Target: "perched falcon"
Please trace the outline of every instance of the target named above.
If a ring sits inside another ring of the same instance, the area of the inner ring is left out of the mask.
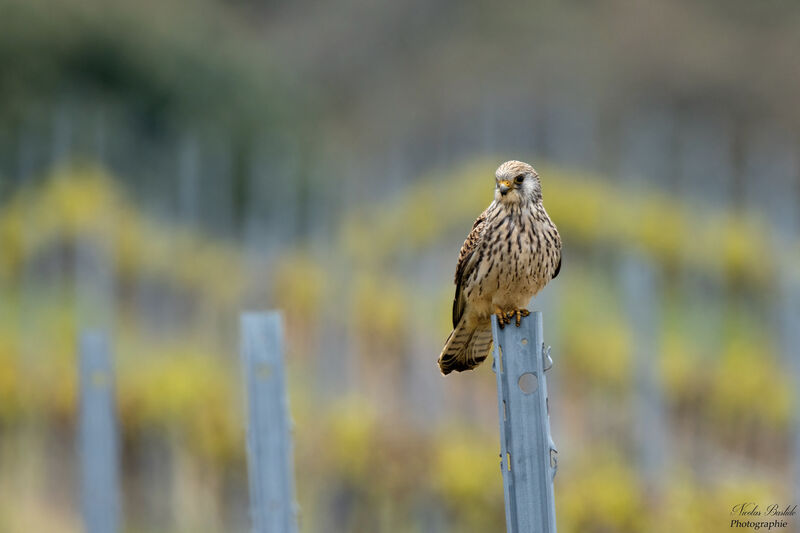
[[[530,315],[524,305],[552,279],[558,275],[561,265],[561,241],[558,231],[543,207],[541,184],[538,174],[529,164],[518,161],[508,161],[497,167],[494,200],[475,222],[461,249],[455,275],[456,288],[452,314],[454,328],[447,340],[438,360],[441,373],[469,370],[480,364],[488,355],[492,342],[490,316],[496,314],[501,328],[515,316],[518,327],[522,317]]]

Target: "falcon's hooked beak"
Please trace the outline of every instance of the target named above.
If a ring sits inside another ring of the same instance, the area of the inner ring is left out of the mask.
[[[503,196],[507,194],[509,190],[511,190],[512,186],[510,181],[508,180],[503,180],[498,182],[498,188],[500,192]]]

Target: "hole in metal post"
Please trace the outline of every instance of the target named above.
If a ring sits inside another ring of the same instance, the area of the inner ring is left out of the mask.
[[[499,370],[502,375],[504,366],[503,357],[502,347],[498,345],[498,359],[500,363],[499,368]]]
[[[505,400],[503,400],[503,413],[504,421],[506,421],[508,420],[507,413],[507,405]]]
[[[523,393],[530,394],[536,391],[538,387],[538,379],[535,373],[530,372],[526,372],[519,377],[518,384]]]
[[[522,346],[523,345],[527,345],[528,342],[527,338],[523,338],[521,341]]]
[[[508,471],[511,471],[511,456],[510,452],[507,452],[506,462]]]

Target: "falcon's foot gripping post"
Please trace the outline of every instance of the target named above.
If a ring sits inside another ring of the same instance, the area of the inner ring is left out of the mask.
[[[526,309],[515,309],[507,313],[506,319],[506,323],[510,323],[510,318],[516,316],[516,326],[519,327],[521,326],[521,321],[522,317],[526,317],[530,315],[530,311]]]
[[[506,315],[506,314],[499,306],[495,306],[495,313],[493,313],[497,316],[498,328],[503,329],[505,325],[510,323],[510,315]]]

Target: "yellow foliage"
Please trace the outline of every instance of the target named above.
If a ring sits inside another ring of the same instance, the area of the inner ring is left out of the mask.
[[[683,474],[669,480],[663,496],[662,511],[656,515],[651,513],[644,517],[647,522],[645,530],[651,533],[671,533],[675,532],[696,533],[704,533],[721,529],[728,524],[724,523],[725,513],[725,508],[719,509],[716,513],[714,508],[715,496],[711,490],[701,490],[690,477]]]
[[[116,189],[113,185],[110,178],[95,168],[87,167],[78,170],[76,174],[70,173],[48,180],[37,201],[29,205],[34,209],[30,214],[42,235],[55,234],[64,230],[69,237],[105,231],[109,229],[101,223],[112,219],[120,200]]]
[[[749,278],[759,282],[764,282],[770,280],[770,273],[775,271],[776,266],[772,243],[764,237],[771,232],[756,220],[742,220],[731,216],[726,218],[722,223],[722,251],[728,277],[733,280],[746,282]]]
[[[143,426],[168,428],[183,435],[189,447],[204,455],[219,459],[240,455],[242,419],[239,415],[241,398],[234,386],[233,370],[223,359],[200,348],[193,349],[185,344],[151,346],[147,353],[123,357],[117,372],[119,406],[123,424],[130,432]]]
[[[21,202],[13,202],[9,205],[3,206],[0,212],[0,248],[3,252],[0,256],[0,282],[7,284],[17,271],[19,266],[23,261],[23,257],[26,255],[24,247],[26,244],[23,238],[23,207]]]
[[[435,441],[433,479],[435,485],[447,501],[464,510],[474,505],[487,503],[497,499],[498,488],[502,491],[502,480],[498,456],[499,442],[485,436],[476,436],[473,429],[443,431]]]
[[[683,472],[678,475],[673,474],[665,482],[664,493],[659,506],[659,512],[645,514],[646,522],[642,530],[651,533],[671,533],[675,532],[696,533],[704,533],[714,531],[730,531],[730,520],[737,517],[731,515],[733,507],[744,502],[761,502],[762,511],[769,502],[790,501],[783,497],[779,497],[775,486],[755,479],[751,476],[743,477],[736,475],[720,482],[715,482],[709,486],[701,486],[687,473]],[[738,517],[744,521],[748,517]]]
[[[712,419],[717,420],[750,422],[756,419],[772,427],[779,428],[786,427],[792,414],[793,390],[790,378],[781,368],[769,347],[749,339],[737,337],[732,339],[722,354],[711,382],[709,410]]]
[[[596,450],[590,455],[577,459],[566,472],[560,472],[556,484],[557,518],[558,530],[567,533],[586,533],[612,531],[620,533],[643,531],[642,524],[646,519],[641,489],[632,469],[620,456],[608,451]]]
[[[275,292],[275,306],[290,313],[295,313],[306,317],[314,315],[323,302],[328,283],[328,275],[323,267],[310,256],[300,253],[283,255],[276,266],[272,281]]]
[[[494,531],[503,529],[504,517],[502,475],[499,465],[499,443],[494,435],[476,434],[475,428],[455,428],[451,427],[440,432],[433,443],[434,449],[433,465],[431,474],[433,486],[447,506],[454,521],[455,529],[459,531]]]
[[[445,231],[458,227],[465,236],[474,219],[489,204],[491,192],[486,186],[486,179],[491,180],[494,171],[485,161],[479,160],[446,175],[434,174],[424,177],[406,193],[388,203],[357,211],[344,220],[340,233],[341,248],[357,264],[371,266],[436,243]]]
[[[353,481],[364,480],[370,466],[371,458],[376,453],[375,446],[375,440],[377,428],[377,414],[366,399],[356,396],[349,396],[335,403],[331,409],[328,422],[329,426],[329,441],[327,445],[332,456],[332,463],[342,476]]]
[[[404,331],[411,311],[411,305],[408,299],[407,290],[395,280],[389,279],[385,275],[381,278],[365,274],[358,276],[355,280],[353,310],[355,325],[359,330],[370,336],[387,339],[394,339]]]
[[[167,345],[136,340],[123,326],[117,333],[112,351],[116,362],[116,387],[123,431],[130,433],[145,427],[164,428],[185,438],[191,450],[216,460],[227,460],[243,455],[241,408],[242,398],[236,386],[237,365],[204,348],[202,343],[184,333],[180,340]],[[14,316],[6,305],[0,306],[0,318],[6,318],[0,326],[0,421],[8,422],[31,413],[61,421],[74,420],[77,412],[78,387],[77,335],[73,303],[62,295],[38,294],[20,316]],[[22,324],[21,328],[2,329],[10,324]],[[35,322],[27,323],[28,317],[35,317]]]
[[[18,347],[14,345],[10,334],[6,331],[0,330],[0,420],[8,420],[18,415],[23,406],[22,402],[20,386],[22,381],[20,367],[19,369],[21,359],[17,357],[18,351]]]
[[[55,175],[36,190],[23,190],[5,207],[0,218],[0,237],[4,253],[0,260],[4,264],[0,269],[8,276],[17,271],[26,257],[33,255],[39,249],[58,240],[74,240],[77,236],[106,235],[115,213],[120,206],[119,196],[110,179],[94,168],[81,168]]]
[[[26,414],[45,412],[55,419],[68,419],[74,415],[77,399],[77,383],[76,338],[73,313],[71,309],[63,305],[64,301],[58,298],[44,301],[36,301],[26,304],[25,310],[16,315],[11,315],[7,309],[2,309],[2,316],[13,316],[13,324],[21,327],[0,332],[0,396],[8,395],[1,400],[0,417],[10,420]]]
[[[108,176],[94,167],[75,167],[57,172],[41,186],[21,191],[0,212],[0,281],[14,282],[20,278],[23,265],[47,247],[60,242],[74,243],[85,240],[107,251],[117,273],[124,280],[143,273],[160,276],[176,287],[181,287],[207,298],[224,308],[238,304],[243,288],[243,278],[234,274],[242,271],[240,251],[224,243],[207,241],[192,231],[177,229],[150,221],[125,200],[116,183]]]
[[[589,384],[614,390],[627,389],[631,371],[631,344],[630,331],[615,306],[617,303],[608,288],[608,284],[597,278],[576,275],[563,293],[562,321],[569,329],[569,334],[564,337],[564,362],[570,375],[578,379],[587,380]]]
[[[663,355],[660,359],[659,369],[667,394],[673,398],[679,398],[696,382],[700,373],[698,367],[698,354],[693,354],[684,337],[674,332],[669,332],[664,335],[663,344]]]

